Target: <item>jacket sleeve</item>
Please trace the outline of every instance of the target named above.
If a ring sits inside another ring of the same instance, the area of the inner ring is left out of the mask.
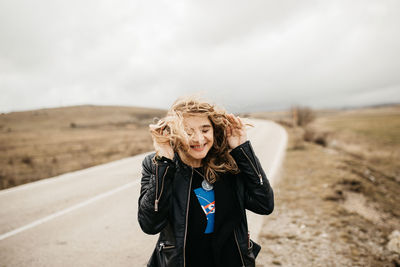
[[[154,159],[155,152],[145,157],[142,164],[142,173],[140,194],[138,202],[138,221],[143,231],[148,234],[158,234],[167,224],[170,205],[170,200],[172,192],[172,182],[175,172],[175,168],[172,161],[163,157],[160,161]]]
[[[244,192],[245,208],[258,214],[262,214],[266,215],[272,213],[274,206],[274,196],[273,191],[262,167],[252,148],[250,141],[246,141],[246,142],[233,149],[230,153],[235,160],[240,170],[240,180],[241,178],[245,188]]]

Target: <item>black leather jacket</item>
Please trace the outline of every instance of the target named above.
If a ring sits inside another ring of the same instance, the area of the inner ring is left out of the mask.
[[[165,158],[156,161],[153,153],[144,158],[142,168],[141,190],[139,199],[138,220],[143,231],[148,234],[160,234],[156,247],[149,261],[147,266],[186,266],[185,257],[189,201],[190,197],[193,169],[182,162],[176,152],[173,162]],[[273,191],[265,174],[255,154],[249,141],[230,151],[240,170],[239,174],[224,173],[220,175],[214,187],[216,202],[216,210],[214,232],[215,237],[214,252],[218,266],[223,266],[224,258],[231,256],[221,253],[219,248],[223,247],[225,242],[235,242],[243,266],[255,266],[255,259],[261,247],[249,239],[245,208],[258,214],[270,214],[274,209]]]

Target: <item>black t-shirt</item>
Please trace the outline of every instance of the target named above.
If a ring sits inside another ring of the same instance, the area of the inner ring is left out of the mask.
[[[205,267],[203,266],[211,267],[215,266],[215,263],[213,249],[213,227],[209,224],[213,224],[213,216],[215,213],[215,197],[213,200],[214,191],[212,190],[207,192],[203,190],[201,185],[203,178],[194,170],[190,198],[188,220],[188,229],[186,243],[186,262],[188,267]],[[202,173],[202,168],[197,168],[198,171]],[[208,214],[209,218],[207,221],[206,213]]]

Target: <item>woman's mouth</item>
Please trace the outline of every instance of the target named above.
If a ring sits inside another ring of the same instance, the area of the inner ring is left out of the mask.
[[[190,148],[196,151],[202,151],[206,145],[206,143],[202,145],[193,145],[189,146],[192,147]]]

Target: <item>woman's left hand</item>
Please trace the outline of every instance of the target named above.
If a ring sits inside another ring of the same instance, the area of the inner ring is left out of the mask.
[[[232,114],[227,114],[228,119],[231,124],[227,129],[227,140],[229,145],[231,149],[233,149],[247,141],[247,135],[245,127],[242,121],[239,117],[237,117]]]

